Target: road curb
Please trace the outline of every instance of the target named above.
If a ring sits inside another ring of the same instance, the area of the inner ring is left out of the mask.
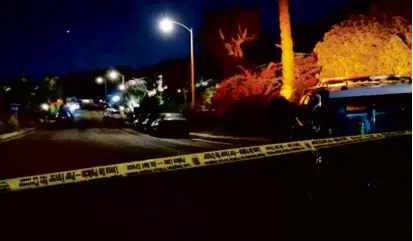
[[[137,135],[142,133],[136,131],[129,128],[119,128],[119,130],[120,130],[127,133]]]
[[[0,135],[0,141],[7,140],[11,138],[16,137],[18,136],[27,134],[35,130],[35,128],[27,128],[25,129],[9,133],[3,134]]]
[[[222,136],[218,136],[205,133],[201,133],[191,132],[190,134],[191,138],[196,138],[215,141],[235,142],[249,142],[264,143],[268,143],[272,141],[271,139],[258,137],[242,137]]]

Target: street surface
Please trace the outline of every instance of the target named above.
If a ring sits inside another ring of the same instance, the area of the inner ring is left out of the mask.
[[[411,135],[394,138],[335,147],[320,150],[321,163],[317,162],[314,153],[309,152],[259,159],[259,160],[148,175],[121,177],[0,194],[2,240],[61,240],[73,240],[81,238],[88,240],[315,240],[321,241],[340,240],[411,240],[411,176]],[[55,139],[64,138],[68,133],[83,135],[72,130],[55,133]],[[63,152],[59,157],[49,160],[59,163],[76,159],[67,158]],[[88,135],[106,135],[97,133],[107,130],[90,129]],[[108,134],[122,139],[124,134],[112,129],[115,134]],[[165,143],[141,136],[150,143]],[[92,151],[76,154],[93,157]],[[112,162],[111,155],[116,159],[115,152],[105,159]],[[43,135],[53,138],[53,133]],[[25,159],[26,166],[32,160]],[[34,138],[42,132],[29,137]],[[111,152],[98,149],[106,153]]]
[[[136,132],[128,128],[118,127],[107,128],[96,125],[91,125],[90,128],[81,129],[75,128],[61,129],[55,130],[51,129],[39,129],[27,135],[9,140],[0,142],[0,179],[67,170],[132,161],[186,154],[191,153],[230,148],[236,146],[228,143],[219,142],[195,139],[172,139],[158,138]]]

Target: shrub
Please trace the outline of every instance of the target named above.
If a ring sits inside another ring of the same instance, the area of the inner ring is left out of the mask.
[[[19,123],[17,117],[14,115],[12,115],[8,121],[7,125],[7,129],[11,131],[17,131],[19,128]]]

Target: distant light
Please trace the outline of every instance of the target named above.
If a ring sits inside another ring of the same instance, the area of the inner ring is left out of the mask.
[[[164,20],[160,21],[160,25],[159,25],[161,30],[168,33],[169,32],[171,32],[173,28],[173,22],[169,19],[162,19]]]
[[[96,78],[96,83],[100,84],[104,82],[104,79],[103,78],[99,76],[99,77]]]
[[[181,89],[177,89],[177,91],[176,89],[177,93],[181,93]]]
[[[82,99],[81,102],[84,103],[89,103],[92,102],[88,99]]]
[[[114,102],[118,102],[120,100],[120,96],[118,95],[116,95],[112,97],[112,101]]]
[[[120,91],[121,89],[121,91],[125,90],[126,86],[125,88],[125,85],[121,84],[122,85],[118,85],[120,86],[118,87]]]
[[[40,105],[42,106],[40,106],[42,110],[48,111],[50,107],[48,104],[44,103],[42,104]]]
[[[69,34],[70,32],[70,30],[68,30],[65,32]]]

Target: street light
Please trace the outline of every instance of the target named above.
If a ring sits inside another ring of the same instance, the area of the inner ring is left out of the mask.
[[[104,80],[103,78],[99,76],[99,77],[96,78],[96,82],[99,84],[101,84],[105,81]]]
[[[105,99],[107,95],[107,84],[106,79],[100,76],[98,76],[95,81],[96,81],[97,84],[101,84],[104,83],[105,89]]]
[[[120,91],[124,91],[125,89],[125,85],[123,84],[119,85],[118,87]]]
[[[191,106],[193,109],[195,106],[195,79],[194,58],[194,52],[193,33],[193,29],[188,27],[181,23],[180,23],[166,18],[161,21],[160,20],[159,26],[161,30],[167,33],[171,32],[173,28],[173,25],[178,25],[182,27],[187,30],[190,34],[190,45],[191,65],[191,95],[192,99]]]
[[[118,79],[119,75],[122,79],[122,85],[126,84],[124,82],[124,75],[120,74],[120,72],[116,70],[110,70],[108,73],[108,75],[109,79],[114,80]]]

